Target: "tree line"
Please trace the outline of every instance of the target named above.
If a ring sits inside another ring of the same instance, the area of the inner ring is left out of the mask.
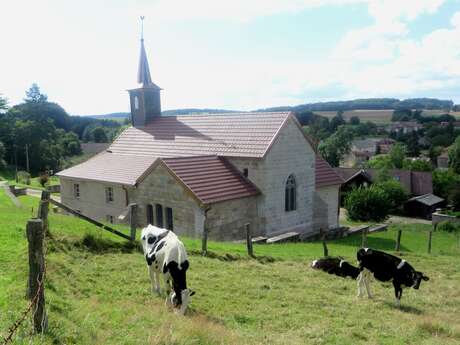
[[[7,164],[17,166],[19,170],[28,170],[32,175],[47,170],[56,170],[60,168],[64,159],[81,153],[80,141],[108,142],[121,131],[121,124],[115,121],[105,120],[99,120],[83,117],[70,116],[59,104],[48,101],[47,95],[43,94],[37,85],[33,83],[22,103],[9,107],[5,98],[0,97],[0,163],[4,168]]]

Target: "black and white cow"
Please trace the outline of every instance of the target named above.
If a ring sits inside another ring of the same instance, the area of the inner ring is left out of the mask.
[[[187,307],[190,301],[190,298],[194,293],[187,288],[186,277],[186,272],[189,267],[186,250],[183,244],[174,232],[151,225],[149,225],[141,231],[141,239],[144,252],[147,263],[152,285],[152,291],[161,294],[160,281],[160,275],[162,275],[165,283],[167,296],[166,299],[166,305],[178,308],[180,314],[184,314]]]
[[[430,279],[421,272],[417,271],[408,263],[404,260],[392,255],[383,252],[368,248],[360,248],[357,253],[357,257],[359,264],[359,268],[361,272],[358,278],[358,297],[362,296],[363,288],[363,284],[365,287],[369,298],[372,298],[369,287],[369,279],[371,272],[376,279],[383,282],[392,281],[394,288],[396,300],[396,305],[400,307],[400,302],[402,295],[402,287],[404,286],[419,289],[420,284],[422,279],[426,281]]]
[[[339,257],[326,257],[320,259],[314,260],[311,265],[312,268],[322,270],[330,274],[334,274],[341,277],[350,277],[355,279],[359,276],[360,272],[359,268],[356,267],[350,264],[346,261]]]

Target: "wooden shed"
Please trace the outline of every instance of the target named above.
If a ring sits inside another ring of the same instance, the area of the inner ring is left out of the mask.
[[[439,208],[445,207],[445,200],[433,194],[424,194],[426,195],[417,196],[410,199],[404,204],[404,210],[406,214],[413,217],[417,217],[422,218],[431,219],[431,215]]]

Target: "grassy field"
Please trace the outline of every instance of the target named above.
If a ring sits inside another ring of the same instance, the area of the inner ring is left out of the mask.
[[[455,235],[435,233],[433,239],[433,255],[426,255],[427,225],[403,226],[402,249],[404,257],[432,279],[423,283],[420,290],[405,289],[401,309],[395,308],[392,287],[375,282],[371,285],[375,295],[374,300],[356,299],[356,282],[312,270],[309,266],[312,260],[323,255],[320,243],[297,243],[278,245],[255,245],[255,255],[267,257],[260,260],[247,259],[243,244],[209,242],[212,259],[193,254],[200,249],[200,241],[183,239],[190,254],[191,267],[188,276],[189,286],[196,291],[188,316],[182,317],[166,312],[162,298],[151,295],[145,262],[138,248],[75,218],[50,213],[50,226],[52,237],[47,240],[47,270],[46,293],[49,317],[49,331],[45,335],[30,337],[30,321],[21,328],[14,340],[16,344],[291,344],[458,344],[460,340],[460,289],[459,247]],[[7,329],[28,304],[24,297],[28,264],[24,224],[37,206],[37,199],[21,196],[22,208],[15,208],[0,190],[0,336],[5,335]],[[361,240],[358,236],[329,243],[330,254],[344,256],[354,262],[355,252]],[[389,231],[369,236],[369,246],[392,252],[397,228],[393,226]]]
[[[343,116],[348,122],[351,117],[356,116],[360,118],[361,122],[365,122],[369,121],[379,125],[383,125],[391,123],[392,113],[393,115],[393,109],[373,110],[364,110],[352,110],[344,112]],[[446,111],[440,110],[424,110],[422,115],[429,116],[435,116],[447,113]],[[315,111],[316,114],[330,118],[334,117],[337,113],[337,111]],[[460,112],[450,112],[451,115],[456,117],[460,120]]]
[[[38,177],[34,177],[30,179],[30,185],[23,183],[25,181],[23,181],[16,183],[15,178],[15,174],[13,170],[0,170],[0,181],[3,180],[7,181],[9,185],[15,185],[19,187],[23,187],[42,190],[44,189],[39,182],[39,178]],[[57,185],[61,182],[59,182],[59,178],[56,176],[51,176],[49,179],[48,183],[46,185]]]
[[[369,121],[374,123],[384,125],[382,124],[387,124],[391,123],[391,118],[393,113],[393,109],[385,109],[381,110],[355,110],[345,111],[343,115],[344,119],[348,122],[351,117],[356,116],[360,118],[361,122],[365,122]],[[337,111],[314,111],[319,115],[324,116],[330,118],[334,117],[337,113]]]

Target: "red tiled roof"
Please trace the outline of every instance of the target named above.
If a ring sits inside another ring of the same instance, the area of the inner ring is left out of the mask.
[[[167,116],[157,117],[144,127],[131,127],[122,132],[110,147],[110,151],[117,154],[144,155],[159,157],[176,157],[214,155],[233,157],[243,157],[262,158],[270,147],[277,134],[289,116],[290,112],[281,112],[277,113],[239,113],[204,115]]]
[[[208,204],[228,200],[253,196],[259,194],[257,187],[248,180],[231,164],[224,157],[210,156],[199,156],[197,157],[167,158],[162,160],[165,164],[180,181],[204,204]]]
[[[340,185],[345,182],[324,159],[320,156],[316,154],[315,173],[315,184],[316,188],[319,188],[327,186],[336,185]]]
[[[57,173],[58,176],[63,177],[74,178],[86,180],[99,181],[129,185],[134,185],[140,181],[153,165],[156,160],[156,157],[138,156],[132,156],[109,153],[105,152],[95,156],[80,164]]]

